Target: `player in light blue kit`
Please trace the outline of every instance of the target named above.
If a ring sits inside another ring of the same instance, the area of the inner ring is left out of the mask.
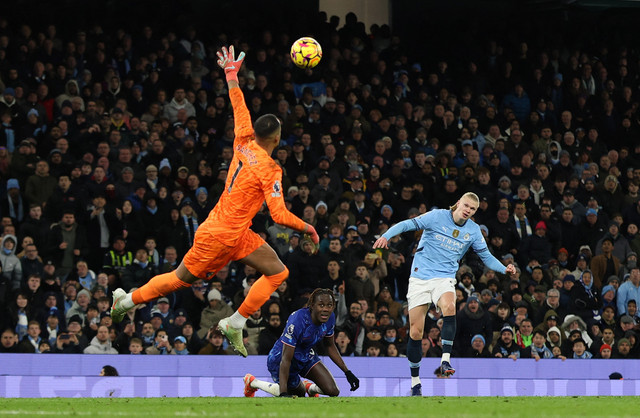
[[[410,363],[412,386],[412,396],[421,396],[421,383],[419,377],[419,369],[422,356],[422,340],[426,315],[431,303],[436,304],[443,314],[442,340],[443,352],[440,369],[443,375],[450,377],[455,371],[449,362],[456,330],[455,276],[461,259],[471,246],[488,267],[496,272],[516,274],[515,266],[511,264],[506,267],[490,253],[479,227],[471,218],[478,209],[479,200],[476,194],[470,192],[465,194],[449,209],[436,209],[418,217],[400,222],[394,225],[374,243],[373,248],[388,248],[388,240],[401,233],[408,231],[423,230],[421,238],[412,264],[407,297],[409,311],[410,335],[407,347],[407,356]]]
[[[248,397],[253,397],[257,389],[263,390],[275,396],[305,396],[305,392],[310,396],[318,396],[322,394],[330,396],[338,396],[339,390],[332,375],[312,348],[320,341],[323,341],[329,357],[344,373],[353,391],[359,388],[359,380],[346,366],[335,344],[334,338],[335,316],[333,312],[335,304],[335,298],[332,289],[316,289],[309,298],[307,307],[293,312],[290,316],[280,339],[275,343],[268,356],[267,363],[268,369],[275,383],[258,380],[252,374],[247,374],[244,378],[245,387],[244,394]],[[301,381],[301,376],[309,379],[315,383]]]

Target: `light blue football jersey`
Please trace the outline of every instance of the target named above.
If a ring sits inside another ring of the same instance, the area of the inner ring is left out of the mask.
[[[469,219],[461,226],[454,222],[451,210],[445,209],[435,209],[418,217],[406,220],[395,225],[382,235],[388,240],[399,233],[414,230],[423,230],[411,268],[411,277],[427,280],[434,278],[454,278],[459,266],[459,262],[471,246],[488,267],[500,273],[505,273],[506,267],[490,253],[479,227],[473,220]]]

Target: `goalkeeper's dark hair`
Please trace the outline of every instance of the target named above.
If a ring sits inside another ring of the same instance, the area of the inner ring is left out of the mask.
[[[311,308],[312,305],[316,302],[317,298],[321,295],[325,295],[325,294],[330,296],[335,307],[336,301],[334,293],[331,289],[323,288],[316,288],[311,294],[307,302],[306,307]]]
[[[104,367],[103,365],[104,375],[105,376],[119,376],[119,374],[116,368],[110,365],[105,365]]]
[[[277,132],[281,125],[278,117],[272,114],[265,114],[257,119],[254,124],[254,130],[256,137],[260,139],[264,139],[268,138]]]

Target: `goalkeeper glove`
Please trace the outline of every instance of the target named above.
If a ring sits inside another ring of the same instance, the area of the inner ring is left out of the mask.
[[[234,47],[230,46],[228,51],[226,47],[222,47],[221,51],[217,51],[218,60],[217,62],[220,67],[224,69],[226,76],[227,81],[234,81],[238,82],[238,72],[242,64],[245,57],[244,51],[239,54],[237,59],[234,58]]]

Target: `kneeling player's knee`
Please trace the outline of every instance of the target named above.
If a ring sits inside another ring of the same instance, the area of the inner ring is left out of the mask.
[[[332,397],[338,397],[340,392],[338,387],[334,385],[333,385],[329,388],[328,389],[326,393],[325,391],[325,395]]]

